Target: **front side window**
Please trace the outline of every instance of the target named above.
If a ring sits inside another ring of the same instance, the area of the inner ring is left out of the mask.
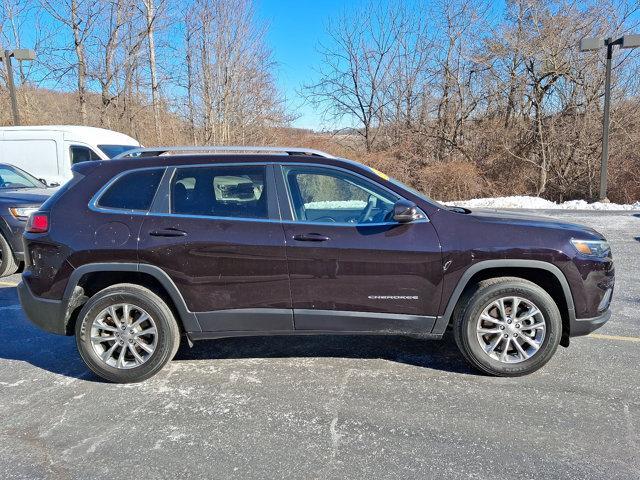
[[[209,166],[205,167],[196,167],[178,168],[171,183],[171,212],[175,214],[238,218],[247,218],[264,219],[268,218],[267,194],[265,186],[266,170],[264,166]]]
[[[140,170],[128,173],[122,176],[111,185],[99,199],[98,204],[99,207],[116,209],[129,210],[146,211],[150,208],[158,186],[165,169],[151,169],[149,170]]]
[[[314,222],[359,224],[381,223],[390,221],[393,215],[393,207],[398,197],[379,186],[358,176],[337,170],[311,167],[285,167],[285,175],[293,208],[295,219],[299,221]]]
[[[44,188],[44,185],[40,181],[28,174],[12,166],[6,165],[0,165],[0,190],[7,189],[38,188]]]
[[[74,145],[70,147],[71,163],[73,165],[83,162],[88,161],[101,160],[97,153],[90,148],[84,146]]]

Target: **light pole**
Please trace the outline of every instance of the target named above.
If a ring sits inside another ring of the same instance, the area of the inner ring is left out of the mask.
[[[31,61],[35,59],[35,51],[27,49],[17,49],[12,51],[8,50],[4,50],[4,55],[2,59],[6,65],[7,73],[7,83],[12,105],[12,109],[13,123],[15,126],[20,125],[20,119],[16,92],[15,88],[11,58],[13,57],[19,61]]]
[[[580,52],[598,50],[605,47],[607,48],[605,80],[605,95],[604,104],[603,127],[602,153],[600,175],[600,185],[599,200],[603,201],[607,201],[607,181],[608,151],[610,119],[611,74],[613,49],[614,45],[618,45],[621,48],[634,48],[640,46],[640,35],[626,35],[614,40],[611,38],[583,38],[580,42]]]

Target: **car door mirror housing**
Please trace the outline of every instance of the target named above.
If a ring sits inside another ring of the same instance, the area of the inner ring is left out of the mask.
[[[396,222],[401,223],[407,223],[426,218],[425,216],[420,210],[415,203],[403,199],[399,199],[394,205],[394,213],[393,218]]]

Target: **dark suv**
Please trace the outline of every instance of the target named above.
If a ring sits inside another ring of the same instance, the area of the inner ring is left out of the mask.
[[[32,215],[25,234],[26,268],[18,292],[27,317],[48,332],[76,336],[79,352],[91,370],[106,379],[118,382],[140,381],[154,375],[175,355],[182,334],[189,341],[237,336],[310,334],[399,334],[438,339],[450,328],[464,357],[475,367],[492,375],[513,376],[533,372],[549,360],[559,345],[568,346],[570,337],[587,334],[608,321],[615,274],[610,249],[602,235],[592,229],[547,219],[490,211],[476,211],[440,205],[385,175],[363,165],[310,150],[241,147],[245,153],[156,156],[161,150],[140,149],[134,158],[74,165],[74,178]]]
[[[37,211],[41,204],[50,197],[55,190],[49,187],[40,180],[15,166],[0,163],[0,277],[12,275],[18,271],[23,258],[23,246],[22,237],[28,217],[33,212]]]

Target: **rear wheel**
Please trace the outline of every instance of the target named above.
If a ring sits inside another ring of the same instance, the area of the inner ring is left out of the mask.
[[[76,341],[81,357],[92,371],[106,380],[118,383],[125,383],[141,381],[151,377],[164,367],[173,357],[178,349],[180,336],[178,325],[170,309],[161,298],[146,288],[131,284],[120,284],[104,289],[95,295],[83,306],[76,323]]]
[[[10,246],[2,234],[0,234],[0,277],[8,276],[13,274],[17,272],[19,266],[16,261]]]
[[[532,373],[547,363],[556,351],[562,332],[562,322],[560,313],[556,304],[550,295],[538,285],[520,278],[504,277],[480,282],[476,288],[463,297],[454,314],[453,326],[456,343],[464,356],[470,364],[488,374],[499,376],[517,376]]]

